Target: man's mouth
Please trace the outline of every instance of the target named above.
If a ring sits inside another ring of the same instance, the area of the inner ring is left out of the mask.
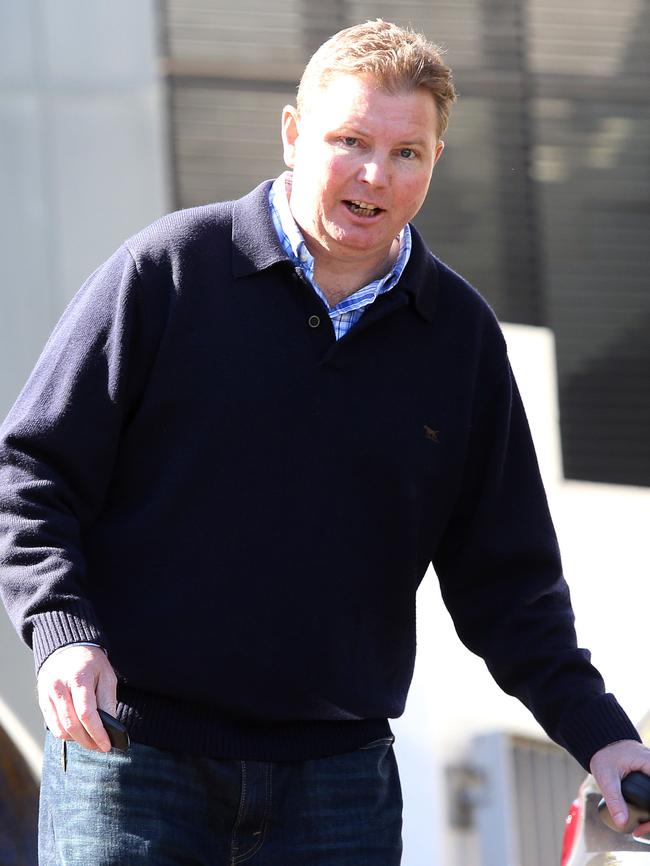
[[[353,200],[345,200],[344,203],[349,210],[356,215],[368,217],[373,217],[380,213],[383,209],[369,203],[363,201]]]

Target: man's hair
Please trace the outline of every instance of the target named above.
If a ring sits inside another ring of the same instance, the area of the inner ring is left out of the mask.
[[[390,93],[411,92],[422,86],[431,92],[438,110],[438,138],[442,135],[447,127],[451,106],[456,98],[451,69],[442,62],[442,50],[418,32],[378,19],[341,30],[321,45],[308,62],[298,87],[297,106],[299,114],[307,112],[309,96],[317,89],[325,87],[332,79],[341,74],[368,75],[375,79],[379,85]]]

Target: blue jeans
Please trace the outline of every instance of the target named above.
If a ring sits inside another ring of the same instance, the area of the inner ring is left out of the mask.
[[[67,768],[62,769],[62,743],[48,733],[45,747],[39,821],[39,866],[208,866],[234,866],[243,862],[255,866],[398,866],[401,859],[402,796],[391,737],[374,741],[351,753],[300,762],[220,760],[171,753],[135,743],[126,754],[114,750],[107,754],[88,751],[73,743],[67,745]]]

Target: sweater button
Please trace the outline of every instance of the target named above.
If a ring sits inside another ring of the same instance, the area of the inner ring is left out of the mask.
[[[317,328],[320,324],[320,317],[316,315],[313,315],[309,317],[308,321],[308,325],[312,328]]]

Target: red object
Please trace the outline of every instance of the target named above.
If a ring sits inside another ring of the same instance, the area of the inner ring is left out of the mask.
[[[575,799],[571,805],[566,820],[566,824],[562,843],[561,862],[561,866],[568,866],[569,861],[573,852],[581,822],[582,812],[581,799]]]

